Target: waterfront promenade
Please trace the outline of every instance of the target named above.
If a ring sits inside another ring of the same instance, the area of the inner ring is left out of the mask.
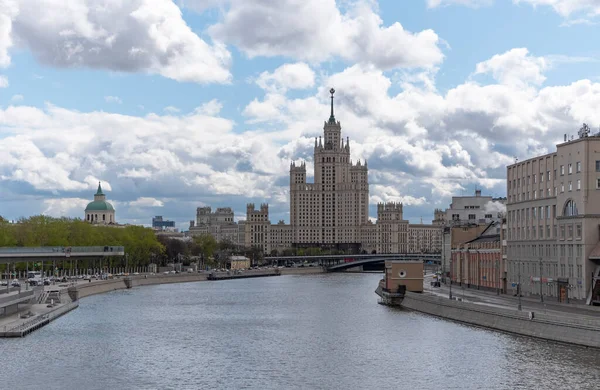
[[[427,275],[424,282],[425,290],[421,293],[407,292],[404,296],[401,306],[407,309],[424,313],[447,319],[501,331],[559,342],[589,347],[600,348],[600,308],[573,304],[565,304],[554,302],[540,302],[530,298],[521,298],[521,310],[518,309],[518,298],[505,295],[497,295],[493,292],[457,288],[453,285],[452,292],[453,299],[449,299],[449,287],[434,288],[430,286],[429,281],[432,275]]]
[[[145,274],[117,277],[107,280],[91,280],[74,279],[68,282],[44,286],[44,291],[38,300],[32,303],[21,305],[18,312],[0,318],[0,337],[20,337],[44,325],[79,306],[79,299],[94,295],[128,288],[126,280],[130,281],[130,288],[142,286],[176,283],[183,283],[207,281],[211,272],[207,271],[200,272],[169,274]],[[226,277],[230,280],[251,277],[273,276],[275,273],[283,275],[306,275],[322,273],[326,272],[324,268],[318,267],[304,268],[267,268],[255,270],[247,270],[240,274],[221,272],[215,272],[216,275]],[[52,293],[60,299],[53,304],[48,304],[52,298]]]

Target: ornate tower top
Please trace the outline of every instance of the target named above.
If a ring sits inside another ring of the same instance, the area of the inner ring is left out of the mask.
[[[329,120],[330,125],[331,124],[335,124],[334,110],[333,106],[333,102],[335,90],[334,88],[331,88],[329,92],[330,92],[331,96],[331,112]]]

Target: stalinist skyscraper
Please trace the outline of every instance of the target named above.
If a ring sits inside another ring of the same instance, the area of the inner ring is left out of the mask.
[[[341,133],[341,123],[335,119],[333,102],[335,90],[331,88],[331,113],[328,121],[324,123],[324,136],[315,138],[314,151],[314,183],[306,183],[306,163],[290,164],[290,220],[293,245],[297,247],[328,247],[338,249],[360,249],[362,240],[360,227],[369,224],[368,213],[369,192],[367,163],[361,164],[360,160],[353,164],[350,155],[350,146],[348,136],[345,143]]]

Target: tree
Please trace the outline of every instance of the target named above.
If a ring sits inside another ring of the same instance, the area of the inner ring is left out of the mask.
[[[209,234],[203,234],[194,238],[195,243],[199,246],[200,253],[206,261],[212,258],[217,248],[217,242],[213,236]]]

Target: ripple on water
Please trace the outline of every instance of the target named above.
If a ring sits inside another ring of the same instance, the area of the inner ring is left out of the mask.
[[[77,310],[22,339],[0,339],[0,347],[4,354],[2,387],[13,389],[246,389],[379,389],[397,388],[428,389],[521,389],[562,388],[595,389],[600,378],[600,352],[505,334],[451,322],[413,312],[377,305],[374,291],[380,274],[328,274],[179,284],[143,287],[84,298]]]

